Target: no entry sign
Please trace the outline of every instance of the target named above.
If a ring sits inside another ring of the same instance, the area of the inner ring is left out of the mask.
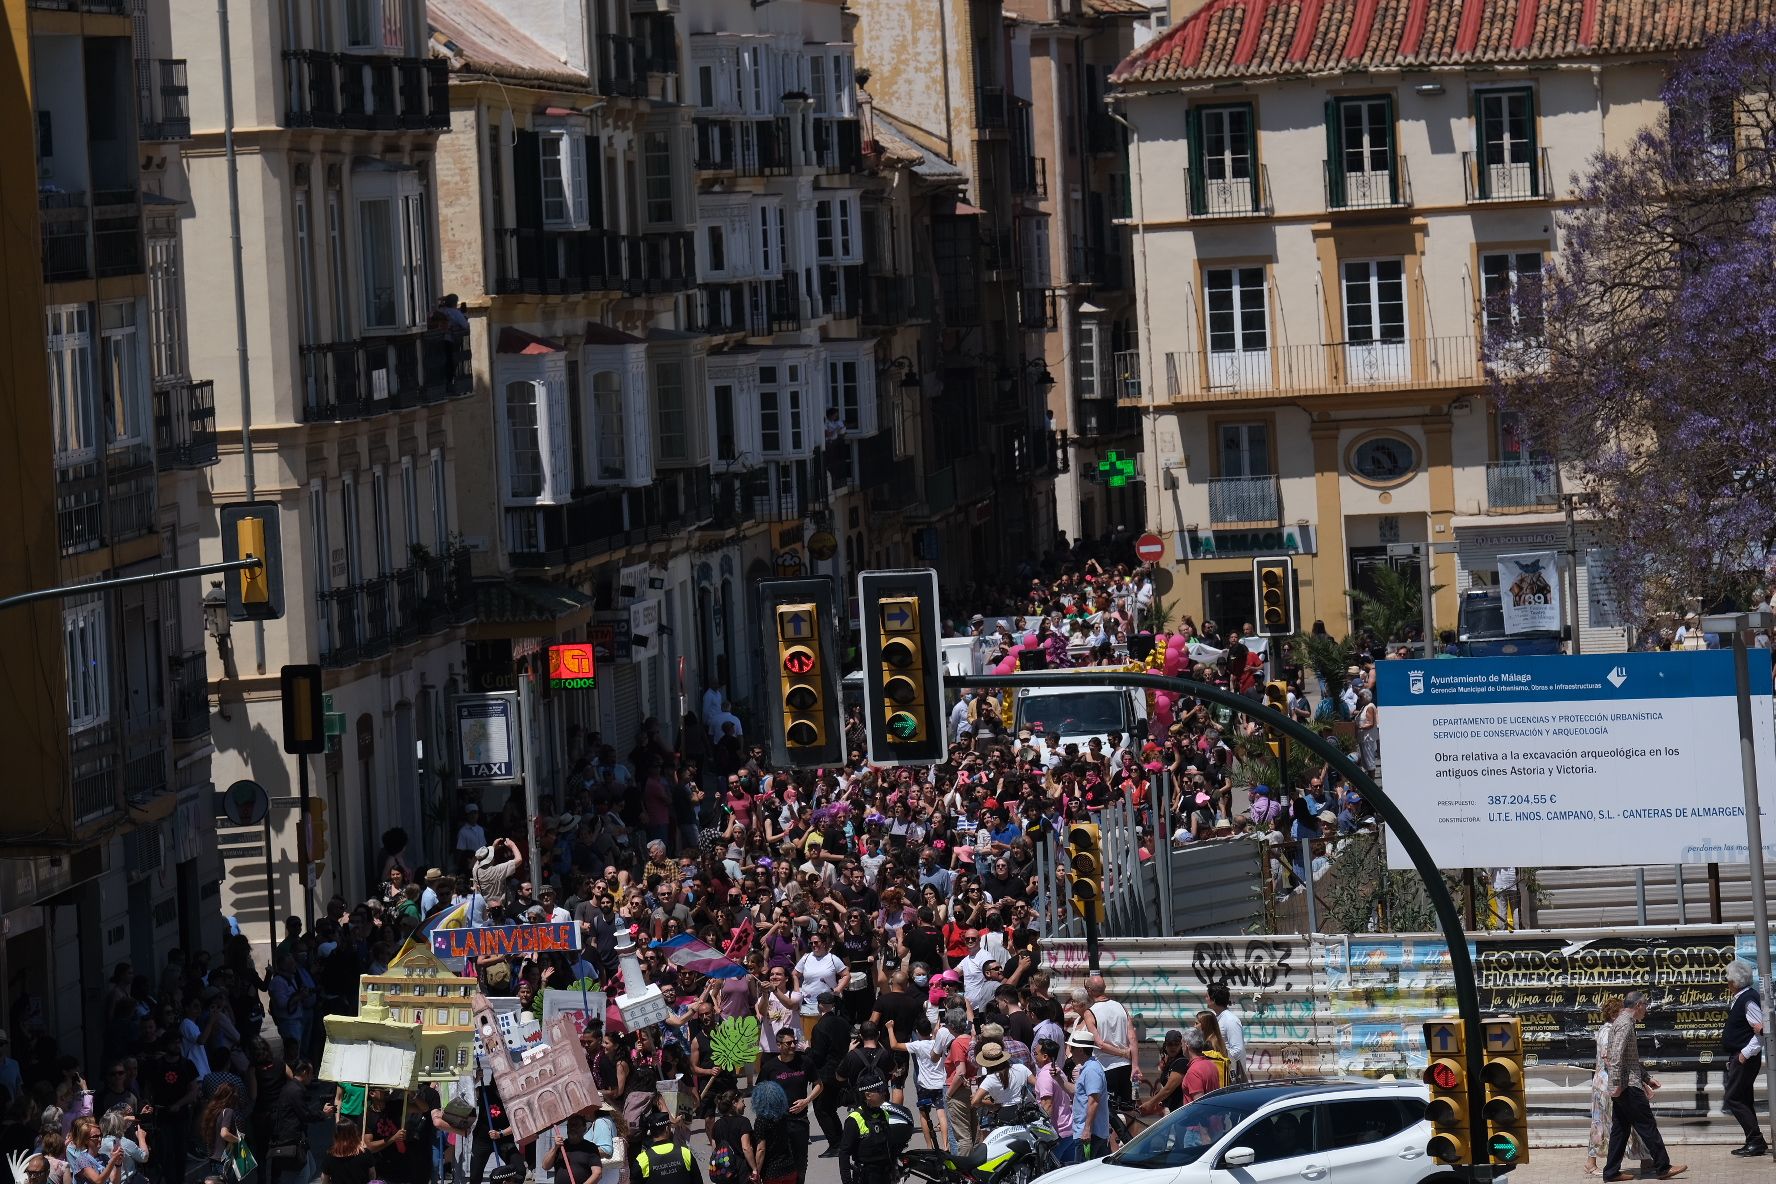
[[[1135,545],[1136,554],[1143,562],[1156,563],[1163,557],[1164,549],[1162,540],[1156,534],[1148,533],[1140,536]]]

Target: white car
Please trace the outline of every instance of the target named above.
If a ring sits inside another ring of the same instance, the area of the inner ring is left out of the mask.
[[[1216,1090],[1156,1122],[1106,1158],[1063,1168],[1042,1178],[1043,1184],[1256,1184],[1275,1181],[1305,1181],[1314,1184],[1454,1184],[1460,1177],[1425,1152],[1433,1130],[1424,1116],[1428,1092],[1423,1084],[1350,1078],[1258,1082]]]

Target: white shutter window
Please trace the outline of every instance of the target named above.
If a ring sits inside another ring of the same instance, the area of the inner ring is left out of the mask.
[[[846,197],[835,201],[838,225],[838,253],[845,261],[855,258],[855,245],[853,231],[854,198]]]
[[[571,163],[573,222],[576,227],[586,227],[590,225],[588,203],[587,169],[587,145],[585,136],[576,134],[569,137],[569,155]]]
[[[543,383],[533,380],[509,382],[504,389],[504,415],[506,427],[507,490],[510,501],[533,502],[542,496],[545,489],[541,423],[541,403],[544,393]]]
[[[767,275],[772,273],[774,257],[772,249],[772,227],[771,206],[761,204],[758,211],[761,269]]]
[[[63,611],[67,668],[67,702],[70,732],[78,732],[104,723],[109,718],[109,657],[111,649],[105,636],[105,615],[102,601],[95,598],[72,604]]]

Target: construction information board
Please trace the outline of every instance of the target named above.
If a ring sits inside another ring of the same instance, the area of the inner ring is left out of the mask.
[[[1434,860],[1443,868],[1516,866],[1529,867],[1744,862],[1747,854],[1733,659],[1730,651],[1681,652],[1383,662],[1377,664],[1384,788],[1413,825]],[[1750,651],[1755,748],[1760,769],[1766,859],[1776,859],[1772,741],[1772,669],[1769,651]],[[1398,842],[1388,843],[1389,867],[1411,867]]]

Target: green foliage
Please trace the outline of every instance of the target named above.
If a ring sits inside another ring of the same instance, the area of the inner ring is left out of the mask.
[[[760,1024],[755,1016],[729,1017],[718,1025],[711,1036],[711,1058],[716,1066],[729,1071],[735,1071],[744,1066],[753,1064],[759,1057]]]
[[[1136,630],[1156,633],[1170,633],[1174,614],[1173,607],[1165,604],[1163,598],[1156,595],[1152,602],[1141,613],[1136,624]]]
[[[1326,695],[1335,699],[1343,690],[1347,680],[1346,670],[1355,661],[1357,654],[1350,640],[1336,640],[1325,634],[1297,634],[1290,641],[1295,661],[1306,670],[1311,670],[1324,684]]]
[[[1422,600],[1419,580],[1413,572],[1379,564],[1368,569],[1373,591],[1347,590],[1345,594],[1352,600],[1358,630],[1367,630],[1383,642],[1403,640],[1409,631],[1422,623]],[[1433,596],[1442,586],[1432,586]]]
[[[1320,923],[1324,931],[1332,933],[1358,933],[1373,932],[1418,933],[1439,931],[1438,919],[1417,872],[1387,870],[1381,834],[1377,831],[1350,836],[1336,855],[1325,882],[1331,886],[1325,914]],[[1459,898],[1460,888],[1459,873],[1443,873],[1446,887]]]

